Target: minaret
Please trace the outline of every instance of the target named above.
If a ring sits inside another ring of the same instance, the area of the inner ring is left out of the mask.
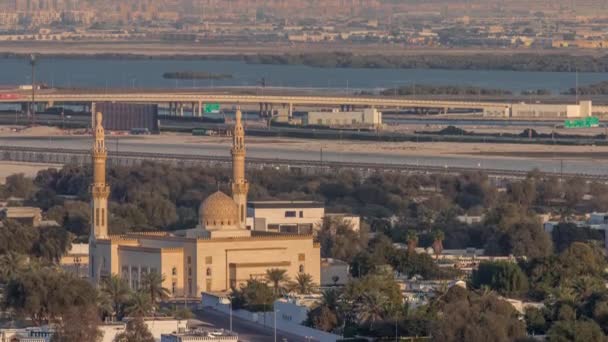
[[[239,212],[239,226],[242,230],[246,228],[246,215],[247,197],[249,185],[245,177],[245,159],[246,153],[244,140],[245,134],[241,119],[242,114],[239,106],[236,112],[236,121],[233,133],[233,145],[231,150],[232,158],[233,175],[232,184],[232,191],[233,199],[237,205]]]
[[[105,145],[104,129],[102,122],[102,113],[98,112],[95,117],[94,138],[94,145],[92,151],[93,177],[93,182],[91,186],[92,202],[92,211],[91,226],[90,241],[94,241],[98,239],[108,239],[108,226],[107,217],[108,199],[110,191],[110,187],[106,183],[106,165],[107,153]]]

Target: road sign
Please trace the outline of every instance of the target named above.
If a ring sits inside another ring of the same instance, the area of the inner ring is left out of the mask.
[[[567,128],[585,128],[598,127],[599,125],[599,119],[600,118],[591,116],[592,117],[588,117],[580,119],[565,120],[564,123],[564,127]]]
[[[220,112],[220,104],[218,103],[206,103],[204,106],[204,112],[207,113],[214,113],[216,114]]]

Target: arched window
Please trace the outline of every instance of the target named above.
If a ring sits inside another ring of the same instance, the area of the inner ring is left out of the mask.
[[[304,265],[300,265],[299,268],[299,273],[304,273]]]
[[[206,270],[206,276],[211,276],[212,274],[211,268],[209,266]]]
[[[177,276],[177,269],[178,268],[174,267],[172,269],[172,274],[173,276]]]

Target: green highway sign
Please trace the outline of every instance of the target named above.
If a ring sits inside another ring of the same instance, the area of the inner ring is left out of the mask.
[[[220,104],[218,103],[206,103],[204,106],[204,112],[207,113],[219,113],[220,111]]]
[[[599,119],[600,118],[591,116],[592,117],[581,118],[583,119],[577,119],[565,120],[564,123],[564,127],[567,128],[585,128],[598,127],[599,125]]]

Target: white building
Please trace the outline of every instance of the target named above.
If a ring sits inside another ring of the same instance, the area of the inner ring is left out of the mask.
[[[592,101],[581,101],[577,104],[570,105],[566,104],[536,104],[518,103],[511,106],[510,116],[513,117],[547,118],[582,118],[592,116]]]
[[[184,333],[188,330],[188,320],[179,320],[172,318],[162,318],[156,317],[154,318],[144,318],[144,323],[156,341],[161,341],[161,337],[163,334]],[[126,322],[117,322],[113,323],[108,323],[100,325],[99,328],[102,332],[102,337],[101,342],[113,342],[117,335],[125,331],[126,327]]]
[[[312,201],[250,201],[247,205],[247,228],[251,230],[288,233],[296,233],[303,234],[312,232],[315,226],[322,222],[325,213],[325,209],[323,203]]]
[[[349,264],[343,261],[338,259],[328,258],[323,258],[321,261],[321,277],[320,286],[342,286],[347,284],[351,277],[350,272],[350,268]]]
[[[0,329],[0,342],[47,342],[51,341],[54,331],[47,327],[27,327],[29,328],[13,329],[15,328]]]
[[[359,231],[360,227],[360,217],[355,215],[335,213],[325,213],[325,208],[323,203],[314,201],[250,201],[247,205],[247,215],[246,226],[248,230],[259,231],[276,232],[296,234],[307,234],[319,229],[325,217],[337,219],[342,219],[345,223],[349,224],[354,231]]]
[[[165,334],[161,335],[161,342],[202,342],[209,341],[234,342],[238,342],[238,334],[232,333],[225,331],[215,331],[205,330],[201,329],[183,333],[179,333]]]
[[[317,125],[333,127],[368,127],[379,128],[383,125],[382,117],[382,113],[374,108],[367,108],[360,111],[340,111],[336,110],[330,111],[326,111],[308,112],[308,113],[304,120],[304,125]]]

